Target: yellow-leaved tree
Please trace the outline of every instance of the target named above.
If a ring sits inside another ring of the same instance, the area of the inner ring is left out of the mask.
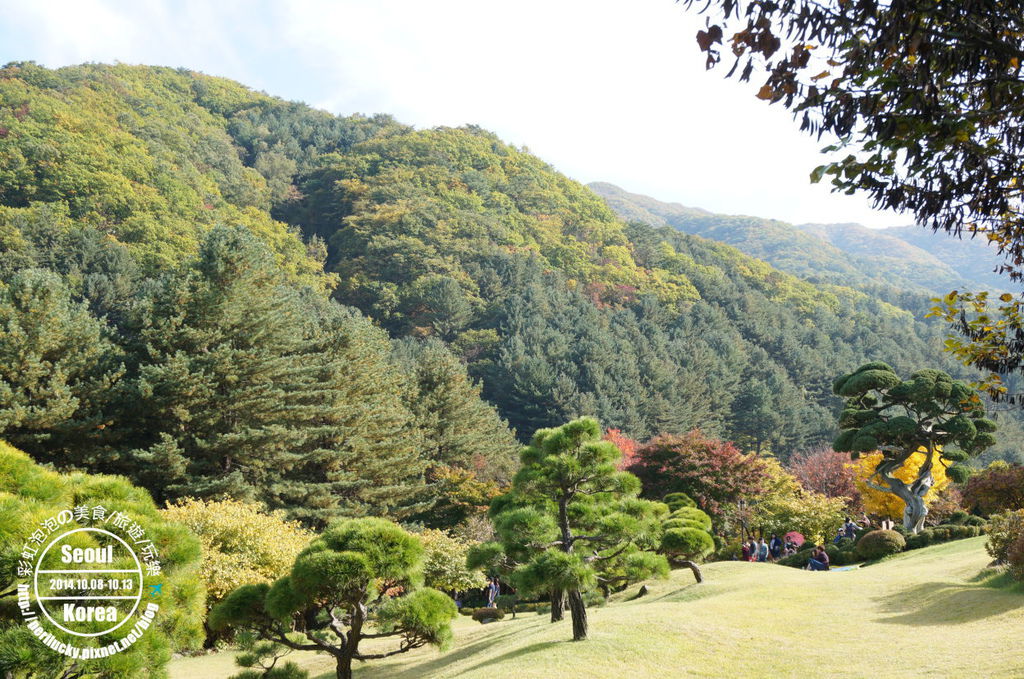
[[[765,474],[762,480],[762,491],[752,505],[751,528],[766,537],[772,534],[781,536],[790,531],[798,531],[811,541],[819,543],[830,539],[843,523],[846,510],[845,498],[830,498],[822,494],[804,489],[797,478],[790,474],[774,458],[765,458]]]
[[[866,512],[899,521],[903,518],[906,504],[903,499],[891,492],[879,489],[880,480],[875,473],[882,458],[882,452],[862,453],[859,458],[850,464],[856,473],[855,484],[861,495],[864,507]],[[916,452],[912,453],[904,464],[892,474],[909,485],[917,478],[920,468],[927,458],[927,450],[923,446]],[[925,507],[929,506],[951,482],[946,473],[946,466],[941,463],[932,466],[931,475],[934,481],[927,493],[923,497]],[[941,447],[937,447],[937,452],[941,453]]]
[[[297,523],[284,520],[279,514],[265,512],[261,505],[235,500],[212,501],[188,498],[169,506],[162,512],[165,518],[186,525],[201,541],[203,554],[201,574],[206,583],[208,595],[207,605],[209,609],[240,585],[268,583],[288,573],[298,553],[308,545],[314,536]]]

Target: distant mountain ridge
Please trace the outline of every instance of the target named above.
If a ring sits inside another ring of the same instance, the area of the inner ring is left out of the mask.
[[[914,226],[873,229],[857,224],[792,224],[767,218],[718,214],[629,192],[610,183],[596,182],[587,185],[622,218],[675,229],[729,244],[784,271],[813,282],[825,282],[858,287],[884,285],[941,295],[955,288],[1001,291],[1011,289],[1010,281],[994,271],[1001,260],[996,251],[980,240],[956,239]]]

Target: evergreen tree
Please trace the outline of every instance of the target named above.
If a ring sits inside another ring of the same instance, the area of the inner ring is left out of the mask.
[[[76,464],[87,460],[88,451],[100,444],[107,424],[108,394],[124,373],[117,348],[110,342],[105,325],[91,315],[85,305],[71,301],[69,292],[58,274],[36,269],[26,269],[14,274],[6,286],[0,285],[0,436],[40,459],[59,464]]]
[[[421,509],[429,500],[424,487],[428,445],[414,415],[404,402],[413,386],[392,360],[387,335],[354,310],[310,296],[306,310],[311,339],[305,344],[302,360],[315,366],[312,390],[303,397],[305,418],[292,424],[304,432],[292,471],[274,486],[274,504],[287,508],[290,515],[312,525],[324,526],[336,517],[378,515],[404,516]]]
[[[134,347],[138,364],[124,410],[136,448],[130,468],[163,496],[229,497],[258,499],[274,507],[289,507],[294,518],[321,525],[337,515],[390,514],[415,501],[423,485],[422,444],[412,416],[402,402],[406,382],[390,362],[388,339],[353,312],[283,285],[270,252],[242,230],[219,228],[211,232],[194,266],[180,275],[166,278],[136,311]]]
[[[589,627],[581,590],[602,580],[607,588],[665,571],[665,561],[650,554],[660,533],[660,522],[667,510],[664,505],[638,499],[639,479],[616,468],[622,454],[613,443],[601,440],[601,427],[593,418],[580,418],[555,429],[536,431],[530,445],[521,450],[522,469],[516,474],[511,493],[493,500],[491,509],[499,544],[481,546],[471,562],[517,563],[511,579],[524,591],[551,593],[553,608],[561,606],[565,594],[571,614],[574,640],[586,639]]]
[[[412,384],[406,398],[425,439],[424,454],[433,464],[471,470],[482,480],[510,481],[515,468],[517,447],[513,434],[491,405],[480,399],[480,388],[468,375],[465,365],[442,343],[435,339],[420,341],[406,339],[396,342],[394,356]]]

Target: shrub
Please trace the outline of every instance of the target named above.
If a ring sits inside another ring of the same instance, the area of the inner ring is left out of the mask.
[[[286,521],[280,513],[267,513],[260,505],[236,500],[211,501],[188,498],[170,506],[161,513],[168,519],[186,525],[201,540],[203,557],[200,573],[208,589],[207,607],[211,608],[231,591],[244,584],[268,583],[288,573],[296,557],[309,543],[313,536],[297,523]]]
[[[487,622],[491,622],[503,619],[505,614],[500,608],[478,608],[472,614],[472,619],[482,624]]]
[[[855,540],[848,538],[842,538],[835,546],[840,550],[852,550],[855,544]]]
[[[426,586],[445,591],[463,591],[485,587],[487,580],[480,570],[468,569],[467,558],[471,545],[468,541],[454,537],[440,530],[428,529],[418,535],[425,549],[422,566],[423,579]]]
[[[735,539],[724,544],[715,551],[714,559],[719,561],[740,559],[742,553],[742,547],[740,542]]]
[[[674,559],[695,560],[704,558],[714,550],[714,542],[708,532],[695,528],[686,527],[669,529],[663,534],[660,545],[659,552],[665,554]]]
[[[876,560],[903,551],[906,546],[906,539],[898,531],[884,530],[876,530],[863,537],[856,546],[856,553],[859,558],[867,561]]]
[[[145,538],[152,541],[162,566],[158,579],[170,600],[165,611],[162,605],[155,622],[138,641],[117,654],[82,662],[47,650],[23,625],[25,620],[10,596],[0,600],[0,677],[38,677],[81,676],[132,679],[166,676],[165,667],[173,652],[197,649],[202,644],[205,588],[199,573],[202,556],[200,540],[189,532],[187,527],[162,515],[147,492],[121,477],[80,473],[58,474],[34,462],[29,456],[0,441],[0,592],[11,593],[22,579],[19,574],[20,548],[46,519],[74,506],[106,507],[108,519],[115,510],[128,516],[145,531]],[[79,533],[75,546],[87,548],[106,546],[94,533]],[[75,645],[92,650],[115,639],[76,638]],[[102,520],[85,517],[74,520],[79,526],[104,527]],[[129,617],[129,629],[136,622]],[[71,529],[66,523],[60,532]]]
[[[875,529],[869,526],[865,526],[863,527],[859,527],[856,531],[853,540],[855,544],[860,541],[863,537],[877,529]]]
[[[1007,559],[1009,571],[1014,578],[1018,580],[1024,580],[1024,531],[1017,534],[1016,538],[1010,543],[1007,549]]]
[[[953,525],[963,525],[970,515],[965,511],[961,510],[957,510],[952,513],[942,521],[942,525],[952,524]]]
[[[984,470],[975,474],[968,480],[964,493],[965,506],[973,507],[981,515],[989,515],[1002,512],[1024,509],[1024,466],[1010,465],[1003,461],[995,461]]]
[[[694,526],[703,530],[710,531],[712,527],[712,520],[706,513],[699,509],[688,507],[684,507],[675,511],[670,515],[669,520],[681,520],[691,522]]]
[[[906,549],[909,550],[923,548],[933,544],[934,540],[934,533],[930,530],[925,530],[915,535],[913,535],[906,539]]]
[[[964,523],[969,526],[984,527],[987,523],[983,517],[973,515],[968,517]]]
[[[670,493],[663,498],[663,502],[668,506],[670,510],[674,511],[685,507],[696,508],[696,503],[690,496],[685,493],[679,492],[674,493]]]
[[[1008,561],[1008,549],[1020,534],[1024,533],[1024,510],[1015,510],[993,515],[989,519],[987,551],[997,562],[1004,563]]]
[[[811,549],[799,551],[795,554],[780,559],[777,563],[780,565],[799,568],[803,568],[808,564],[811,554]]]
[[[495,606],[503,611],[514,612],[518,607],[518,596],[514,594],[505,594],[503,595],[498,595],[495,600]]]

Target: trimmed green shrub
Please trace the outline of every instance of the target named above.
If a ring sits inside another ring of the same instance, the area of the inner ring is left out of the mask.
[[[704,558],[714,550],[714,543],[709,533],[700,529],[689,527],[669,529],[663,534],[658,552],[668,555],[671,559],[698,560]]]
[[[969,517],[968,512],[961,510],[956,510],[943,520],[939,525],[962,525]]]
[[[926,529],[915,535],[913,535],[906,539],[906,545],[905,549],[908,550],[923,548],[933,544],[935,538],[934,534],[930,529]]]
[[[690,496],[685,493],[679,492],[667,494],[663,499],[663,502],[669,507],[672,512],[685,507],[696,508],[696,503]]]
[[[975,527],[984,527],[987,523],[983,517],[971,515],[965,520],[964,525]]]
[[[1024,581],[1024,532],[1019,532],[1015,539],[1011,541],[1007,549],[1007,554],[1008,570],[1015,579],[1019,581]]]
[[[906,538],[897,531],[887,530],[876,530],[863,537],[857,544],[856,549],[857,557],[863,560],[870,561],[901,552],[906,548]]]
[[[852,550],[855,544],[854,540],[850,538],[842,538],[835,546],[840,550]]]
[[[518,608],[518,596],[514,594],[505,594],[503,595],[498,595],[495,600],[495,606],[504,611],[512,612]]]
[[[710,532],[712,527],[712,520],[706,513],[699,509],[688,507],[684,507],[675,511],[670,515],[669,520],[682,520],[690,522],[696,527]]]
[[[505,615],[501,609],[497,608],[479,608],[474,611],[472,615],[472,619],[483,624],[483,623],[497,621],[503,619]]]
[[[780,559],[777,563],[781,565],[798,568],[804,568],[808,563],[812,552],[808,548],[808,550],[799,551],[795,554]]]

